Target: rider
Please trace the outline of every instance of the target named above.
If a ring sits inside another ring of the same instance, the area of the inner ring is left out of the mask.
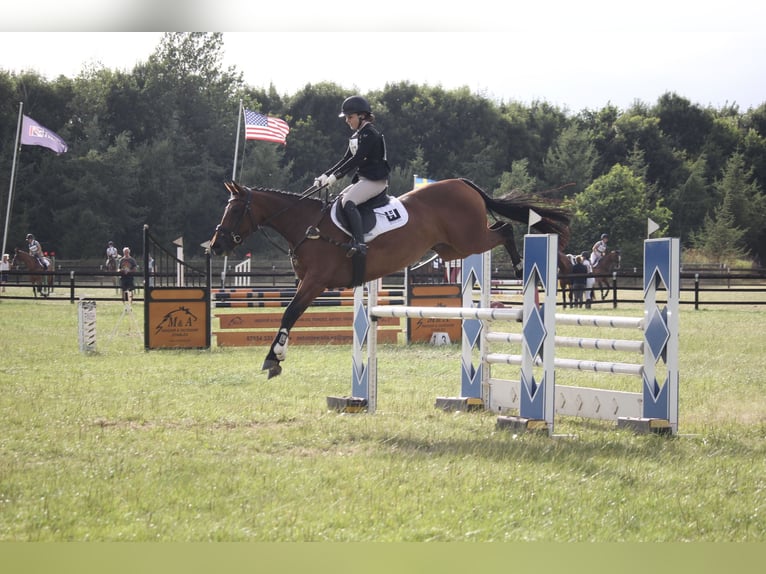
[[[114,241],[108,241],[108,246],[106,250],[106,267],[109,268],[111,262],[114,264],[114,268],[116,269],[116,265],[118,257],[119,257],[119,253],[117,249],[114,245]]]
[[[608,233],[602,233],[599,241],[598,241],[593,245],[591,257],[591,262],[594,267],[598,264],[599,260],[606,254],[607,249],[608,237]]]
[[[357,206],[383,192],[387,188],[390,169],[388,164],[384,137],[374,125],[375,118],[368,101],[363,97],[357,95],[346,98],[342,104],[339,117],[345,118],[346,123],[353,132],[349,140],[348,147],[343,157],[338,162],[315,179],[314,185],[320,188],[331,185],[337,180],[355,170],[351,184],[340,193],[341,204],[350,226],[353,238],[347,256],[352,257],[355,253],[365,254],[367,247],[364,241],[361,216]]]
[[[44,269],[47,269],[47,263],[43,255],[43,251],[41,245],[35,238],[33,234],[28,233],[26,237],[27,242],[29,250],[29,254],[36,258],[36,259]]]

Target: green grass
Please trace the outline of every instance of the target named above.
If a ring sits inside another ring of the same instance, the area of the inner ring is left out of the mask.
[[[268,381],[260,369],[266,348],[145,352],[142,340],[128,334],[120,303],[97,303],[97,354],[82,354],[78,348],[77,304],[0,300],[2,325],[0,377],[0,541],[649,541],[763,541],[766,537],[766,386],[763,370],[764,312],[762,308],[681,309],[681,373],[679,437],[634,434],[607,423],[568,418],[556,419],[556,430],[571,439],[497,431],[495,413],[446,413],[434,408],[435,396],[453,396],[459,392],[459,347],[383,346],[379,362],[378,413],[345,415],[326,410],[326,397],[350,394],[351,352],[347,346],[291,347],[282,376]],[[565,383],[589,384],[588,375],[576,374]],[[613,377],[616,385],[635,385],[632,377]],[[143,307],[134,306],[140,324]]]

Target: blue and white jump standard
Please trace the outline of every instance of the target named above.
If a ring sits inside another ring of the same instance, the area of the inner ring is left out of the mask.
[[[377,407],[377,341],[375,323],[378,317],[462,319],[461,397],[437,400],[436,406],[444,408],[440,401],[456,401],[462,411],[477,407],[499,413],[518,411],[519,416],[500,416],[497,427],[508,426],[554,431],[554,414],[615,421],[621,426],[642,430],[677,433],[679,372],[678,357],[680,274],[679,239],[647,239],[644,243],[644,317],[623,317],[556,313],[558,235],[526,235],[524,239],[523,309],[490,308],[491,268],[489,253],[467,257],[463,263],[463,304],[462,308],[378,306],[375,283],[367,284],[367,307],[362,286],[355,290],[354,347],[352,361],[352,397],[328,398],[328,407],[349,412],[365,411],[374,413]],[[640,376],[643,383],[642,393],[556,385],[556,368]],[[600,339],[556,336],[556,322],[562,324],[642,330],[643,340]],[[643,354],[643,365],[556,357],[556,348],[576,347],[600,351],[628,351]],[[520,381],[492,378],[492,364],[520,365]],[[522,322],[521,333],[489,332],[492,321]],[[489,351],[489,343],[521,344],[521,356]],[[667,291],[667,305],[661,310],[657,304],[657,291],[661,286]],[[666,374],[663,385],[657,381],[657,365],[661,358],[665,362]],[[481,291],[480,307],[473,307],[473,289],[477,283]],[[480,361],[474,365],[474,356],[478,345]],[[540,287],[544,296],[542,305],[538,304]],[[366,362],[363,351],[367,347]]]

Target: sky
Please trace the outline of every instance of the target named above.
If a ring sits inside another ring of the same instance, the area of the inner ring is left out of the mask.
[[[636,3],[596,0],[530,0],[526,3],[474,0],[464,3],[388,0],[382,3],[341,0],[257,2],[250,0],[166,0],[159,9],[152,0],[121,1],[80,0],[44,3],[29,10],[22,5],[4,7],[0,29],[0,69],[17,72],[32,69],[52,80],[60,74],[73,78],[88,64],[129,71],[153,52],[165,30],[224,31],[223,64],[243,73],[245,82],[254,87],[274,86],[280,94],[291,95],[309,83],[330,81],[360,94],[402,81],[452,88],[464,87],[496,101],[547,102],[574,113],[611,104],[625,110],[637,101],[653,105],[661,95],[671,91],[701,106],[721,107],[736,104],[742,112],[766,103],[766,51],[762,27],[766,17],[766,4],[742,0],[703,3],[684,0],[646,0]]]

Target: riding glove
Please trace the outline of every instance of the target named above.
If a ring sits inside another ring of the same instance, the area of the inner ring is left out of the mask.
[[[331,186],[338,180],[334,174],[326,175],[328,174],[322,174],[314,180],[314,186],[321,188],[327,186]]]

